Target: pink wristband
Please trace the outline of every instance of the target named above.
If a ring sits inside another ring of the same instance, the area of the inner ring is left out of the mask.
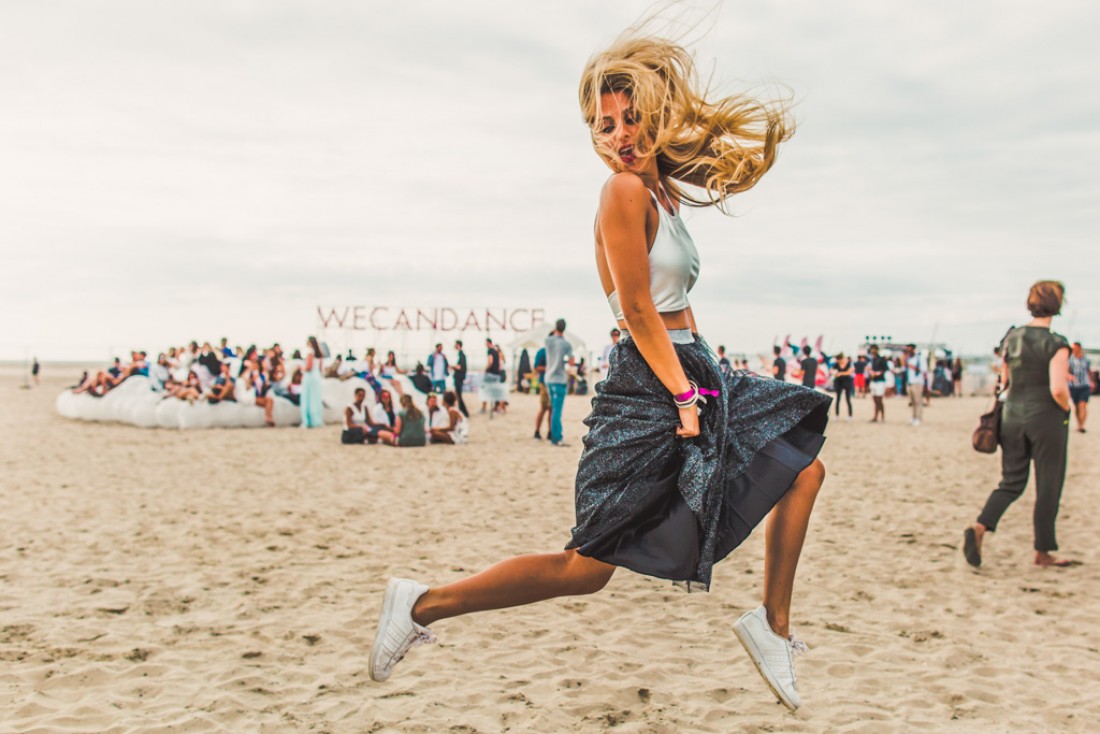
[[[698,392],[697,388],[693,385],[689,390],[680,394],[673,395],[674,401],[679,402],[685,402],[690,400]]]

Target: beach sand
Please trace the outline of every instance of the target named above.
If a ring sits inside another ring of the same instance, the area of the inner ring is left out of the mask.
[[[66,421],[52,411],[60,377],[28,391],[10,371],[0,380],[0,498],[4,509],[0,548],[0,732],[902,732],[1096,732],[1100,725],[1100,520],[1088,513],[1100,505],[1099,433],[1071,434],[1070,464],[1058,527],[1064,555],[1085,561],[1077,568],[1044,571],[1031,567],[1031,488],[989,539],[982,573],[969,571],[959,552],[961,533],[998,480],[999,458],[974,453],[968,439],[985,399],[935,400],[920,428],[907,426],[901,400],[888,401],[888,425],[869,425],[870,401],[858,401],[856,422],[832,422],[823,458],[830,470],[813,519],[796,586],[793,625],[812,650],[797,663],[804,706],[794,715],[775,702],[730,630],[737,616],[760,603],[763,529],[716,569],[712,594],[687,594],[662,581],[620,571],[601,594],[439,622],[440,645],[414,649],[384,685],[368,680],[367,657],[385,584],[390,575],[446,583],[511,554],[560,550],[570,536],[574,476],[588,399],[571,396],[565,410],[567,449],[531,439],[536,399],[517,395],[508,417],[474,416],[469,446],[399,450],[339,445],[339,428],[178,432]]]

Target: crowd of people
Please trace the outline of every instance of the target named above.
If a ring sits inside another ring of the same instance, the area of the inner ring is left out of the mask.
[[[321,345],[312,337],[288,357],[278,342],[266,348],[230,346],[224,337],[216,348],[209,342],[170,348],[151,361],[144,350],[134,350],[126,363],[116,357],[112,365],[94,374],[86,373],[72,391],[101,397],[133,375],[148,376],[153,390],[164,392],[165,398],[207,403],[231,402],[263,408],[267,425],[273,425],[274,396],[284,398],[301,409],[303,426],[322,426],[321,378],[366,379],[374,393],[376,409],[386,401],[386,415],[393,414],[393,394],[403,403],[402,384],[392,378],[403,374],[420,393],[431,396],[441,414],[449,414],[448,398],[462,421],[433,417],[424,436],[437,443],[463,442],[469,413],[462,396],[469,368],[462,341],[455,341],[453,357],[446,355],[440,342],[424,361],[407,370],[400,366],[392,349],[381,360],[373,346],[357,358],[352,351],[327,359]],[[852,358],[842,352],[830,356],[805,344],[797,348],[787,344],[773,347],[771,377],[835,392],[834,413],[853,419],[852,399],[872,398],[874,406],[872,422],[885,422],[887,397],[907,397],[911,423],[919,426],[932,396],[962,396],[963,360],[949,355],[932,360],[913,344],[892,350],[873,344]],[[482,375],[482,413],[505,414],[509,405],[504,352],[499,345],[486,338],[486,368]],[[1098,389],[1097,376],[1079,341],[1074,343],[1069,361],[1069,383],[1077,430],[1085,433],[1088,399]],[[535,423],[535,439],[553,435],[550,389],[545,382],[546,350],[538,349],[532,371],[537,376],[540,406]],[[401,445],[395,420],[383,421],[376,414],[344,428],[365,427],[362,442]],[[561,375],[554,374],[555,384],[565,384],[565,394],[584,394],[576,387],[586,382],[583,357]],[[748,359],[727,356],[724,344],[716,349],[721,372],[752,371]],[[622,335],[615,328],[599,362],[602,373],[607,371],[611,351]],[[990,368],[999,377],[1003,360],[998,345]],[[381,434],[396,427],[398,434],[386,440]],[[416,432],[415,418],[402,427]],[[420,440],[409,434],[403,445]],[[757,372],[769,372],[765,362]],[[454,387],[447,391],[448,378]]]
[[[301,409],[301,425],[309,428],[323,425],[322,379],[346,380],[356,377],[366,381],[374,394],[373,404],[368,408],[365,388],[356,389],[353,402],[344,407],[343,443],[378,443],[391,446],[465,443],[468,436],[468,411],[461,395],[467,378],[467,361],[461,340],[455,343],[456,354],[453,362],[445,356],[439,343],[425,361],[408,370],[399,366],[395,351],[388,351],[384,360],[378,359],[375,348],[368,348],[360,359],[352,351],[330,358],[315,337],[310,337],[303,348],[287,356],[278,342],[266,348],[230,346],[224,337],[218,347],[197,341],[159,353],[153,362],[143,350],[132,351],[128,362],[116,357],[110,366],[93,374],[86,371],[71,391],[101,398],[133,376],[147,377],[152,390],[163,394],[163,398],[212,404],[231,402],[263,408],[266,425],[274,426],[274,397],[284,398]],[[505,395],[493,394],[482,409],[504,414],[508,405],[502,348],[487,339],[487,368],[482,380],[505,388]],[[419,409],[397,376],[406,376],[415,389],[425,396],[426,411]],[[446,389],[448,377],[453,381],[453,389]]]
[[[928,406],[932,396],[962,396],[962,376],[964,368],[961,358],[949,355],[933,360],[913,343],[888,351],[876,344],[858,352],[854,359],[842,352],[830,356],[804,343],[797,351],[788,346],[774,346],[771,374],[775,379],[796,381],[806,387],[826,389],[835,393],[834,414],[840,416],[842,407],[846,409],[846,420],[852,420],[852,399],[871,397],[874,404],[873,422],[885,421],[885,399],[892,396],[907,397],[911,413],[910,421],[915,427],[921,424],[924,408]]]
[[[278,342],[263,350],[254,345],[247,348],[229,346],[225,338],[216,349],[208,341],[200,345],[195,340],[182,347],[172,347],[158,354],[156,361],[150,361],[145,350],[132,351],[129,362],[124,363],[117,356],[111,366],[93,375],[87,372],[73,389],[74,393],[103,397],[131,377],[140,376],[148,378],[152,390],[163,393],[163,398],[183,400],[193,404],[202,400],[212,405],[230,401],[263,409],[267,425],[274,426],[274,397],[282,397],[301,409],[303,426],[312,427],[323,425],[323,404],[321,390],[322,349],[315,337],[309,337],[304,350],[296,350],[288,358]]]
[[[399,407],[394,406],[392,395],[386,388],[381,391],[379,400],[369,409],[366,404],[366,388],[356,388],[353,401],[344,408],[344,426],[340,441],[345,444],[379,444],[397,447],[417,447],[429,444],[465,444],[468,437],[468,420],[458,408],[457,394],[451,390],[443,390],[441,406],[440,396],[434,393],[427,394],[426,411],[419,410],[409,394],[400,394]]]

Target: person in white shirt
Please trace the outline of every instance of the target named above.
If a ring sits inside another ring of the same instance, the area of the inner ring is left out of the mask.
[[[395,424],[396,411],[395,413],[391,392],[388,390],[382,390],[378,395],[379,400],[374,405],[371,410],[371,419],[376,426],[380,428],[393,428]]]
[[[344,425],[341,437],[341,444],[361,444],[366,442],[370,423],[365,402],[366,394],[365,388],[357,388],[354,393],[354,400],[344,408]]]
[[[430,354],[427,359],[427,365],[432,386],[433,391],[441,393],[445,390],[446,380],[449,373],[449,364],[446,357],[443,353],[443,347],[441,343],[435,344],[435,351]]]
[[[611,343],[605,346],[601,359],[599,367],[601,375],[605,375],[609,368],[609,357],[612,350],[617,344],[621,337],[621,331],[617,328],[613,328],[610,333]]]
[[[149,377],[151,382],[151,386],[154,391],[163,391],[166,383],[171,377],[169,364],[167,356],[163,353],[158,355],[158,362],[149,366]]]
[[[908,392],[912,409],[912,417],[911,424],[918,427],[921,423],[924,404],[923,397],[927,368],[925,359],[916,349],[915,344],[910,344],[905,347],[905,361],[907,376]]]
[[[428,397],[430,442],[445,444],[465,444],[468,438],[468,422],[457,407],[457,395],[452,391],[445,391],[442,397],[444,405],[443,409],[435,409],[436,399],[434,395]]]

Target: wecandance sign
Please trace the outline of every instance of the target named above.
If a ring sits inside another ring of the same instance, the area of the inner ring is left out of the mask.
[[[317,314],[321,325],[325,330],[338,329],[350,331],[431,331],[460,332],[468,330],[481,331],[527,331],[545,320],[545,310],[540,308],[482,308],[478,309],[439,307],[424,308],[414,307],[361,306],[317,306]]]

